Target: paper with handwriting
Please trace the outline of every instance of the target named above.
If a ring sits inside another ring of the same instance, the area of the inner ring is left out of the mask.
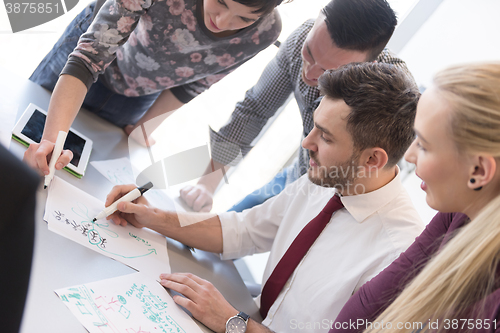
[[[165,237],[147,228],[139,229],[131,225],[119,226],[110,221],[103,219],[94,222],[93,218],[104,208],[104,203],[92,196],[55,176],[49,189],[44,218],[48,223],[49,230],[74,241],[103,255],[110,257],[146,274],[154,279],[158,279],[161,273],[171,273]]]
[[[176,304],[167,292],[159,283],[140,273],[136,273],[124,276],[57,290],[55,292],[64,303],[90,333],[115,333],[119,332],[128,333],[164,333],[168,332],[185,333],[193,333],[202,332],[193,319]]]

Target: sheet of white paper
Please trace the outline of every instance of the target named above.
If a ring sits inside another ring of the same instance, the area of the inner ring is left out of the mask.
[[[129,333],[157,333],[164,332],[193,333],[202,332],[193,319],[178,306],[162,286],[157,282],[139,273],[123,276],[54,291],[90,333],[114,333],[118,332]]]
[[[10,145],[12,134],[12,130],[14,127],[16,119],[18,108],[18,104],[5,100],[0,100],[0,143],[4,145],[8,149]]]
[[[91,161],[90,164],[94,167],[114,185],[135,184],[135,179],[131,163],[127,157],[117,159],[98,161]]]
[[[129,224],[125,227],[116,225],[104,219],[93,222],[93,218],[105,207],[103,202],[68,183],[58,177],[54,177],[49,189],[44,218],[48,223],[49,230],[74,241],[97,252],[121,262],[158,280],[160,273],[171,273],[165,237],[149,229],[138,229]]]
[[[128,158],[122,158],[91,162],[89,163],[114,185],[135,184],[136,175],[139,175],[139,171],[134,168]],[[167,210],[172,211],[182,212],[186,211],[186,205],[179,197],[179,195],[163,189],[155,189],[153,186],[153,189],[148,191],[144,195],[153,206]],[[140,186],[144,184],[137,184],[136,185]]]

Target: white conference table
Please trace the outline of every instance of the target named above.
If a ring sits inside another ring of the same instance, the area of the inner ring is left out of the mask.
[[[47,225],[42,219],[47,193],[41,186],[37,194],[37,206],[35,224],[35,240],[33,261],[29,288],[21,330],[22,333],[45,332],[57,333],[86,332],[84,328],[53,292],[57,289],[129,274],[136,271],[121,263],[112,260],[48,230]],[[213,283],[236,309],[246,312],[254,319],[261,320],[258,309],[232,261],[221,261],[218,255],[198,250],[194,254],[178,242],[167,238],[167,245],[172,272],[191,272]],[[83,110],[78,115],[72,127],[92,139],[94,143],[90,161],[96,161],[124,157],[128,157],[127,139],[121,129],[116,127],[87,111]],[[20,78],[0,66],[0,99],[12,101],[18,105],[18,119],[29,103],[33,103],[47,110],[50,98],[49,92],[28,80]],[[64,171],[58,171],[56,175],[92,195],[103,200],[113,185],[93,167],[89,165],[83,178],[79,179]],[[13,140],[10,145],[10,151],[21,159],[26,148]],[[202,324],[202,329],[208,331]]]

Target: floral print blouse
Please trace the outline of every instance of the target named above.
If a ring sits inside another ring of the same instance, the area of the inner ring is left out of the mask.
[[[89,29],[80,37],[77,47],[70,55],[62,74],[69,74],[81,79],[89,88],[103,73],[104,84],[114,92],[127,96],[140,96],[156,93],[166,89],[171,89],[179,100],[185,103],[198,95],[275,41],[281,30],[281,18],[276,10],[260,19],[250,26],[228,37],[216,37],[205,27],[200,0],[107,0],[101,7]]]

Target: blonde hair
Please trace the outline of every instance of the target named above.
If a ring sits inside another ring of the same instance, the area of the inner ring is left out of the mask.
[[[422,271],[404,290],[401,294],[373,323],[365,332],[380,332],[386,329],[389,322],[392,327],[391,332],[412,332],[418,328],[423,328],[422,332],[443,332],[448,330],[444,325],[447,318],[450,329],[458,327],[452,327],[453,319],[458,320],[459,329],[465,323],[459,319],[474,319],[473,328],[477,328],[475,319],[482,319],[485,298],[496,288],[496,273],[500,255],[500,194],[485,206],[477,217],[462,229],[425,267]],[[500,157],[500,62],[451,67],[437,74],[434,80],[435,86],[440,94],[449,104],[453,111],[451,118],[451,132],[458,148],[468,153],[485,153],[495,157]],[[440,328],[430,327],[429,323],[435,323],[437,319]],[[467,322],[461,331],[472,331]],[[402,328],[397,330],[398,322]]]
[[[453,111],[451,122],[451,131],[452,137],[460,151],[471,153],[481,152],[496,157],[500,157],[500,61],[490,63],[482,63],[451,67],[438,73],[434,78],[434,85],[441,97],[449,104]]]

